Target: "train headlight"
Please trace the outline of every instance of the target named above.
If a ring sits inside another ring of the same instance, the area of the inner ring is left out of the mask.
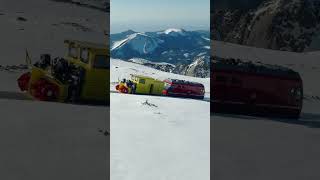
[[[290,91],[290,95],[296,99],[297,100],[301,99],[302,97],[302,92],[301,88],[292,88]]]
[[[297,88],[296,91],[296,98],[298,99],[302,98],[302,92],[301,88]]]

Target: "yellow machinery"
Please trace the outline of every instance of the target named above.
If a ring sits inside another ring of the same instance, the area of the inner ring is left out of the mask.
[[[157,95],[161,95],[164,88],[164,82],[150,77],[144,76],[135,75],[131,75],[131,80],[136,84],[136,88],[135,92],[138,94],[148,94]]]
[[[132,87],[131,87],[127,85],[129,83],[125,82],[120,82],[117,88],[120,92],[126,93],[143,94],[158,95],[162,95],[162,92],[164,88],[164,82],[150,77],[138,75],[132,75],[131,73],[131,82],[134,84],[135,90],[132,91]]]
[[[110,67],[109,52],[106,45],[94,44],[94,43],[66,40],[65,43],[68,48],[68,53],[66,56],[70,61],[70,62],[75,64],[85,69],[85,75],[81,93],[81,98],[87,100],[106,101],[109,96],[110,90],[110,85],[109,81],[110,75]]]
[[[62,102],[75,100],[75,94],[77,101],[90,102],[100,102],[107,103],[109,100],[109,94],[110,90],[109,83],[110,69],[109,52],[106,45],[74,40],[65,40],[64,42],[67,47],[67,53],[64,59],[67,63],[69,68],[70,66],[81,70],[81,80],[76,86],[69,81],[60,79],[67,79],[65,78],[57,78],[70,72],[56,72],[52,60],[49,65],[45,67],[40,67],[35,65],[31,65],[31,61],[28,55],[26,61],[31,67],[31,72],[22,75],[18,80],[19,86],[21,90],[25,90],[33,97],[40,100],[49,100]],[[73,78],[76,75],[72,75]]]

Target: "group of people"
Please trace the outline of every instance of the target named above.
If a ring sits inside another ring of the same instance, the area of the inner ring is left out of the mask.
[[[129,90],[128,89],[130,88],[131,91],[129,92],[132,94],[134,94],[136,90],[136,85],[133,81],[124,79],[121,81],[121,84],[125,85],[127,87],[118,87],[121,89],[118,89],[122,92],[126,92],[126,94]],[[124,88],[128,88],[127,90],[121,90]]]
[[[51,72],[53,77],[62,82],[65,83],[69,84],[68,95],[70,96],[72,95],[73,100],[79,97],[80,96],[82,83],[84,79],[85,71],[83,68],[73,65],[75,64],[69,63],[66,59],[58,57],[57,57],[52,60],[50,54],[41,54],[40,56],[40,60],[35,63],[34,66],[46,70],[47,68],[51,68]]]

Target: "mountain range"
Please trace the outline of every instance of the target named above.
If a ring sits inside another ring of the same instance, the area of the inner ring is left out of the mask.
[[[284,51],[301,52],[320,50],[320,1],[314,0],[267,0],[263,1],[243,0],[243,3],[237,7],[235,4],[227,3],[232,1],[230,0],[224,3],[217,1],[218,2],[211,14],[212,20],[212,38],[216,40],[257,47]]]
[[[139,64],[146,65],[157,69],[185,75],[200,77],[209,77],[210,57],[210,35],[209,31],[189,31],[182,29],[171,28],[162,31],[150,32],[136,32],[132,30],[110,35],[111,51],[111,57],[114,58],[130,61],[133,59],[142,59],[146,61],[139,61]]]

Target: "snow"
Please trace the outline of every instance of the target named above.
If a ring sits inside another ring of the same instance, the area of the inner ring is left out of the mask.
[[[202,37],[202,38],[208,41],[212,41],[210,39],[203,36]]]
[[[0,155],[1,161],[0,179],[56,179],[104,179],[108,176],[106,172],[109,168],[106,163],[107,159],[106,154],[109,150],[108,145],[109,145],[108,138],[98,131],[109,129],[108,120],[109,108],[81,105],[82,106],[58,103],[41,102],[25,100],[18,100],[18,97],[27,97],[20,93],[15,80],[21,75],[21,72],[14,72],[0,71],[0,106],[1,122],[0,120],[2,149]],[[90,168],[87,167],[90,163]]]
[[[173,28],[168,28],[170,29],[165,29],[167,30],[163,31],[163,33],[168,34],[174,34],[185,35],[185,30],[181,29]]]
[[[26,98],[25,94],[21,94],[17,86],[17,78],[25,71],[9,71],[0,68],[0,110],[1,142],[2,146],[0,156],[0,179],[75,179],[79,180],[96,179],[105,179],[109,177],[108,170],[109,137],[103,135],[104,130],[109,129],[109,107],[80,105],[31,101]],[[40,0],[19,1],[15,0],[0,1],[1,11],[0,22],[2,37],[0,60],[0,66],[23,64],[25,60],[25,48],[29,50],[32,58],[39,58],[39,54],[48,52],[56,56],[64,56],[65,52],[63,41],[69,39],[85,40],[100,43],[106,43],[104,31],[108,24],[105,12],[69,4]],[[28,21],[17,21],[17,17],[25,17]]]
[[[83,40],[100,43],[107,43],[106,38],[104,35],[104,30],[106,30],[108,22],[107,23],[106,13],[85,7],[80,7],[75,5],[55,2],[47,0],[34,0],[23,2],[16,0],[7,0],[1,2],[1,12],[0,21],[1,31],[3,35],[1,38],[3,43],[0,44],[1,54],[0,64],[4,65],[9,64],[19,64],[24,62],[26,49],[30,50],[30,55],[34,58],[38,58],[39,54],[49,52],[56,56],[63,56],[65,51],[63,43],[64,39],[72,39]],[[17,17],[22,17],[27,19],[27,21],[18,21]]]
[[[111,130],[111,179],[170,179],[197,179],[210,180],[210,121],[209,102],[201,100],[152,96],[111,93],[111,105],[110,113],[112,118],[110,126]],[[161,80],[167,78],[175,78],[199,82],[203,83],[206,87],[207,95],[208,99],[210,96],[210,80],[183,76],[160,71],[141,65],[123,61],[118,59],[111,59],[111,90],[114,90],[115,82],[123,78],[129,78],[130,74],[135,74],[149,76]]]
[[[0,99],[1,127],[1,137],[2,149],[0,154],[1,162],[1,174],[0,175],[1,179],[65,179],[106,179],[106,170],[108,169],[106,155],[108,151],[108,144],[107,137],[97,131],[100,129],[106,129],[106,118],[108,113],[108,109],[104,107],[99,108],[95,107],[66,105],[62,104]]]
[[[143,33],[134,33],[136,34],[129,35],[129,37],[125,39],[114,43],[112,49],[111,49],[112,51],[118,49],[119,49],[125,45],[128,45],[132,47],[132,49],[140,53],[141,54],[146,54],[151,53],[158,47],[161,42],[160,40],[149,36]]]
[[[122,39],[124,40],[116,41],[112,44],[111,50],[114,50],[115,49],[124,43],[128,41],[128,39]]]
[[[151,61],[145,59],[139,58],[132,58],[127,61],[140,64],[148,63],[151,63]]]

